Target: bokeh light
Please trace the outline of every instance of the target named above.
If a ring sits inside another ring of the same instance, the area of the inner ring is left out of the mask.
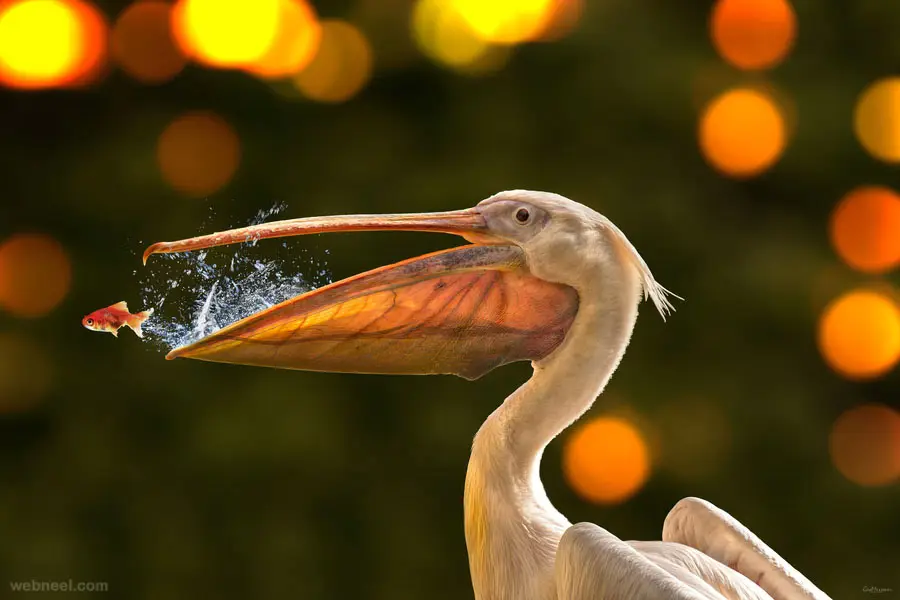
[[[276,35],[272,44],[267,52],[247,66],[248,70],[258,76],[269,79],[284,78],[298,73],[310,63],[316,53],[321,37],[321,27],[313,8],[304,0],[281,0],[281,11]]]
[[[322,102],[339,103],[347,100],[357,94],[365,85],[371,76],[373,61],[371,46],[361,31],[349,23],[339,20],[327,20],[322,22],[322,31],[318,49],[310,64],[294,78],[294,84],[307,98]]]
[[[718,53],[727,61],[738,68],[751,70],[772,68],[783,60],[793,45],[797,31],[796,17],[789,0],[719,0],[713,8],[710,22],[711,38]]]
[[[69,4],[55,0],[34,0],[15,3],[5,8],[0,16],[0,63],[4,71],[4,80],[22,87],[37,87],[57,85],[71,79],[83,43],[76,12]]]
[[[575,28],[584,12],[585,0],[553,0],[542,28],[534,37],[535,41],[549,42],[559,40],[570,34]]]
[[[71,281],[71,268],[68,256],[60,243],[50,236],[42,234],[16,234],[4,241],[0,246],[0,307],[15,316],[31,318],[45,315],[56,307],[64,298],[69,290]]]
[[[110,45],[112,57],[125,72],[135,79],[145,84],[154,84],[168,81],[182,71],[188,59],[176,44],[171,30],[172,9],[170,3],[154,0],[142,0],[131,5],[120,14],[113,28]]]
[[[157,149],[157,157],[163,179],[175,189],[190,197],[201,197],[219,190],[231,180],[240,162],[240,143],[237,134],[227,122],[213,113],[198,111],[180,116],[167,126],[159,138]]]
[[[413,37],[419,47],[425,55],[440,64],[468,73],[491,70],[488,63],[494,63],[498,68],[502,66],[508,53],[506,49],[487,42],[478,35],[454,4],[443,0],[420,0],[414,8],[412,21]]]
[[[884,293],[872,290],[855,290],[842,295],[827,306],[820,317],[818,339],[820,351],[830,367],[847,378],[862,379],[878,377],[891,369],[900,358],[900,310],[893,299]]]
[[[180,0],[173,9],[172,21],[174,35],[183,52],[199,62],[222,68],[240,68],[260,60],[274,44],[282,14],[282,0],[255,0],[251,3],[244,0]]]
[[[847,410],[834,423],[829,438],[829,450],[834,465],[843,476],[852,482],[862,486],[880,486],[893,483],[900,478],[900,413],[890,407],[878,404],[867,404]]]
[[[875,158],[890,163],[900,162],[900,77],[891,77],[876,82],[864,90],[857,102],[854,115],[854,131],[861,145]]]
[[[568,483],[579,495],[592,502],[603,504],[619,503],[629,498],[643,486],[650,474],[650,454],[647,443],[636,427],[628,420],[618,417],[599,417],[578,426],[568,438],[563,450],[563,470]]]
[[[833,246],[840,257],[850,266],[860,271],[871,273],[884,273],[900,264],[900,195],[888,188],[879,186],[864,186],[852,190],[837,205],[832,216],[830,226],[830,235]]]
[[[765,171],[777,161],[785,149],[787,138],[787,131],[785,118],[780,107],[771,95],[755,89],[740,88],[725,92],[711,101],[704,110],[699,124],[699,144],[704,157],[715,168],[727,175],[734,177],[750,177]]]
[[[86,86],[97,82],[107,72],[107,64],[110,28],[105,16],[93,3],[84,1],[73,1],[71,5],[76,11],[83,35],[84,44],[72,82],[72,86]]]
[[[19,413],[33,408],[52,390],[55,375],[52,363],[41,347],[31,337],[3,331],[0,335],[0,414]]]
[[[556,0],[494,0],[487,2],[480,0],[452,0],[452,3],[477,35],[486,42],[497,44],[518,44],[536,39],[545,31],[554,13]]]
[[[35,89],[83,84],[91,81],[101,70],[106,48],[107,26],[102,16],[92,4],[76,0],[18,0],[0,7],[0,83],[11,87]]]

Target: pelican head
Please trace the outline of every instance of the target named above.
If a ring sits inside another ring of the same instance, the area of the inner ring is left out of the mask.
[[[554,193],[519,190],[497,193],[470,209],[436,213],[318,217],[274,222],[177,241],[152,244],[144,253],[144,263],[154,253],[181,252],[252,240],[318,233],[375,230],[429,231],[456,234],[472,244],[411,259],[354,276],[294,298],[250,316],[189,345],[171,351],[167,358],[185,357],[212,361],[320,371],[423,374],[450,373],[473,379],[499,365],[518,360],[541,360],[561,343],[578,310],[581,284],[605,265],[616,264],[629,271],[663,316],[671,309],[666,290],[655,281],[643,260],[618,228],[594,210]]]
[[[656,282],[646,264],[622,231],[607,218],[589,207],[554,193],[523,190],[512,190],[498,193],[480,202],[475,209],[481,211],[489,231],[506,242],[515,244],[523,250],[531,273],[546,281],[564,284],[577,289],[604,265],[621,264],[633,270],[646,298],[651,299],[663,318],[673,309],[667,297],[671,293]]]

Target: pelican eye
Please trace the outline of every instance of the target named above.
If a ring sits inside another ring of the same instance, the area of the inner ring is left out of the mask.
[[[525,208],[520,208],[515,212],[515,217],[518,222],[524,224],[528,222],[530,218],[530,212]]]

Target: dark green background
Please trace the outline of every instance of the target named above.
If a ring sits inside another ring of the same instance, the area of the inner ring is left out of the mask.
[[[113,598],[289,598],[455,599],[472,597],[462,527],[462,488],[470,441],[483,419],[529,374],[527,363],[505,367],[474,383],[450,377],[384,377],[286,372],[184,361],[169,362],[125,331],[119,339],[87,332],[78,325],[84,313],[121,299],[137,302],[137,254],[147,242],[196,235],[210,205],[218,210],[208,230],[235,225],[278,200],[289,203],[285,216],[466,208],[500,189],[554,190],[606,214],[627,233],[662,283],[686,299],[666,325],[645,305],[629,352],[594,414],[624,403],[659,430],[657,467],[646,488],[624,505],[601,509],[583,502],[563,483],[558,440],[548,448],[542,473],[550,498],[571,520],[594,520],[624,539],[658,539],[666,512],[684,495],[702,496],[732,513],[835,599],[865,597],[863,586],[900,589],[900,485],[868,490],[848,483],[831,466],[827,449],[828,427],[843,410],[867,400],[897,405],[897,373],[871,383],[848,383],[831,372],[819,357],[814,337],[819,310],[838,292],[868,280],[841,266],[827,243],[828,213],[843,194],[857,184],[898,184],[898,169],[874,162],[853,139],[851,114],[856,96],[872,80],[895,73],[900,60],[900,4],[874,0],[795,1],[800,37],[788,61],[767,76],[739,74],[722,65],[707,39],[708,2],[590,0],[579,29],[563,42],[520,48],[503,72],[475,80],[444,71],[422,59],[393,68],[378,59],[408,45],[407,4],[394,0],[392,17],[345,2],[315,2],[321,14],[355,19],[374,40],[378,73],[361,95],[340,106],[287,101],[248,76],[191,67],[166,86],[142,87],[118,71],[89,91],[0,92],[1,236],[23,230],[51,233],[65,245],[73,262],[73,286],[64,303],[44,319],[20,320],[0,313],[0,332],[14,332],[37,343],[52,362],[51,392],[32,410],[0,416],[0,580],[61,579],[109,581]],[[797,127],[782,161],[764,175],[746,183],[725,179],[707,166],[696,148],[697,111],[709,95],[741,82],[772,81],[795,102]],[[212,109],[231,121],[241,138],[244,161],[231,185],[203,200],[184,200],[161,181],[154,157],[156,136],[171,119],[187,109]],[[329,264],[336,278],[455,243],[447,236],[383,233],[290,241],[289,251],[330,252]],[[685,452],[670,415],[688,422],[697,404],[718,407],[726,427],[718,438],[699,420],[693,459],[716,457],[709,469],[671,468]],[[126,4],[106,2],[105,13],[115,16]]]

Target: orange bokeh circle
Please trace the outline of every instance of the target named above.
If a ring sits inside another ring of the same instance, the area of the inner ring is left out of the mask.
[[[50,236],[42,234],[15,234],[0,245],[0,307],[16,316],[29,318],[43,316],[55,308],[64,298],[68,292],[71,282],[71,268],[69,258],[60,243]]]
[[[592,502],[603,504],[619,503],[629,498],[643,486],[650,474],[650,453],[646,442],[637,428],[628,421],[617,417],[599,417],[577,427],[568,439],[563,449],[563,472],[569,484],[579,495]]]

